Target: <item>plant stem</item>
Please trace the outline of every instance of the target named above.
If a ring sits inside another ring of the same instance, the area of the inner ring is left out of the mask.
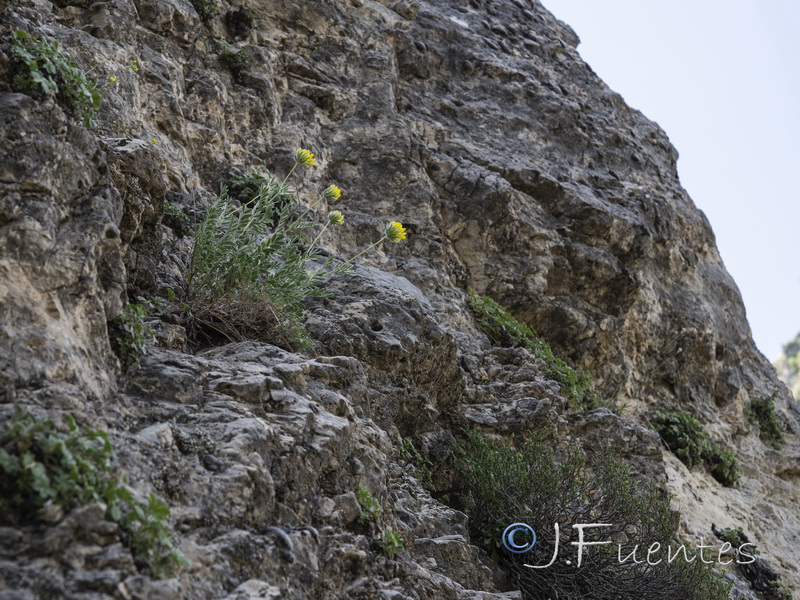
[[[329,272],[320,276],[322,277],[328,275],[332,273],[336,270],[341,268],[349,264],[356,259],[387,239],[386,234],[382,238],[346,261],[345,261]],[[320,267],[311,277],[316,277],[320,270],[324,267]]]
[[[308,206],[304,212],[287,227],[287,231],[293,228],[304,218],[306,214],[318,205],[323,198],[321,195],[316,201]]]
[[[330,223],[330,221],[328,221],[319,233],[310,244],[309,248],[313,248],[316,243],[327,229]]]
[[[386,240],[388,236],[385,235],[377,241],[368,247],[346,261],[341,265],[343,266],[348,264],[381,243]]]
[[[295,170],[298,164],[299,164],[296,160],[293,166],[288,173],[282,183],[283,183],[284,186],[288,180]]]

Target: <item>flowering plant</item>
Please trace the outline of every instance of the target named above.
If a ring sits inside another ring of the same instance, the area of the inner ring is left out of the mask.
[[[351,274],[353,261],[385,240],[398,242],[406,238],[406,229],[398,222],[388,222],[380,239],[348,260],[341,261],[317,245],[329,228],[343,226],[346,216],[339,210],[329,211],[322,227],[311,241],[305,232],[318,225],[313,217],[320,205],[341,200],[342,190],[336,185],[330,185],[303,210],[295,192],[286,182],[299,166],[316,166],[316,156],[307,149],[298,148],[294,155],[294,164],[283,181],[254,171],[231,179],[232,188],[224,187],[208,208],[204,220],[196,227],[190,266],[184,284],[184,298],[192,321],[206,332],[210,329],[228,339],[234,340],[252,337],[268,337],[289,347],[309,345],[301,324],[304,310],[303,300],[310,296],[324,297],[329,295],[323,283],[334,274]]]

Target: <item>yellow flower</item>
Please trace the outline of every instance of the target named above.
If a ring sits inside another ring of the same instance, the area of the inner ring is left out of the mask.
[[[331,185],[323,191],[323,197],[329,201],[338,200],[341,196],[341,191],[339,187],[335,185]]]
[[[311,166],[315,165],[316,163],[315,155],[308,150],[300,148],[297,148],[295,156],[295,163]]]
[[[407,235],[406,230],[400,222],[390,222],[385,229],[385,235],[390,241],[394,242],[398,242],[402,240],[406,239]]]
[[[151,141],[152,144],[155,145],[159,142],[157,140],[156,138],[152,138]]]
[[[337,226],[344,224],[344,218],[343,214],[339,211],[331,211],[328,216],[328,220],[329,224]]]
[[[110,77],[109,78],[109,82],[113,83],[117,82],[117,78],[113,76],[112,76]]]
[[[134,71],[134,72],[138,72],[139,70],[138,62],[135,60],[131,60],[128,65],[130,69]]]

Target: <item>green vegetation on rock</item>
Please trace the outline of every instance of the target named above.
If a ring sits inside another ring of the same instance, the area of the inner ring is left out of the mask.
[[[710,474],[718,481],[729,488],[734,485],[740,476],[740,470],[735,456],[732,451],[723,448],[712,442],[699,421],[688,413],[681,411],[659,411],[655,412],[651,420],[653,427],[660,435],[670,450],[690,469],[700,465],[705,465]]]
[[[149,300],[139,296],[137,303],[129,303],[124,307],[121,315],[110,324],[110,330],[116,351],[125,368],[138,368],[141,357],[147,354],[147,344],[153,341],[156,332],[148,322],[148,318],[160,310],[166,309],[166,301],[160,298]]]
[[[388,557],[392,559],[405,550],[405,543],[403,538],[400,533],[391,528],[387,528],[384,533],[384,537],[380,544],[381,547]]]
[[[266,186],[267,188],[275,182],[274,178],[269,176],[264,175],[255,169],[251,169],[244,173],[238,172],[232,172],[228,179],[228,194],[242,204],[252,203],[259,195],[262,186]],[[290,202],[290,194],[287,188],[285,196],[280,196],[276,197],[276,202],[281,203],[286,203]]]
[[[348,267],[332,267],[333,257],[329,257],[310,271],[310,264],[320,260],[322,256],[319,250],[308,246],[300,232],[316,224],[296,215],[294,211],[297,201],[292,188],[272,176],[262,176],[257,193],[243,204],[231,197],[225,187],[207,209],[205,217],[194,232],[194,244],[189,272],[185,282],[185,302],[190,305],[194,322],[231,340],[264,338],[280,341],[287,347],[307,347],[310,342],[302,326],[303,300],[309,296],[323,296],[327,294],[322,284],[323,278],[333,272],[348,272]]]
[[[534,434],[515,444],[491,441],[471,430],[460,449],[463,498],[474,539],[485,547],[506,570],[525,598],[582,597],[590,590],[592,598],[646,598],[650,600],[722,600],[726,599],[730,585],[698,560],[688,563],[680,560],[645,566],[628,561],[620,562],[618,554],[626,557],[637,544],[647,548],[657,541],[663,550],[673,546],[678,524],[678,514],[670,510],[668,500],[658,487],[634,481],[625,465],[607,448],[590,460],[579,447],[568,448],[559,461],[540,437]],[[572,524],[605,523],[610,527],[585,529],[585,541],[623,540],[621,551],[611,545],[594,546],[584,551],[582,568],[577,569],[561,555],[575,550],[570,544],[578,538]],[[527,523],[537,534],[536,544],[527,554],[512,554],[502,544],[503,531],[513,523]],[[546,569],[530,569],[525,564],[547,565],[556,551],[555,523],[560,524],[559,559]]]
[[[221,10],[220,4],[215,0],[192,0],[192,3],[199,15],[204,21],[208,21],[220,14]]]
[[[37,519],[39,512],[49,501],[67,510],[89,502],[104,501],[109,494],[111,446],[107,433],[90,429],[79,431],[73,417],[67,416],[68,432],[60,432],[52,421],[42,419],[17,409],[0,433],[0,469],[3,473],[0,483],[0,518],[8,522]]]
[[[777,394],[777,392],[770,397],[751,401],[750,408],[746,410],[746,414],[750,420],[759,424],[761,439],[766,441],[775,447],[779,447],[783,440],[783,429],[780,424],[774,401]]]
[[[96,126],[95,117],[101,105],[102,98],[100,89],[95,79],[79,68],[77,64],[62,53],[57,42],[34,37],[20,29],[12,33],[12,51],[17,61],[16,71],[12,83],[15,90],[27,94],[39,93],[62,100],[90,129]]]
[[[250,67],[252,61],[245,48],[237,49],[223,40],[217,40],[217,44],[219,48],[219,53],[218,57],[221,63],[225,65],[230,71],[235,81],[239,81],[245,70]]]
[[[549,344],[535,333],[528,325],[519,321],[504,308],[487,296],[480,296],[470,290],[470,306],[479,324],[494,342],[504,345],[526,347],[535,357],[544,361],[546,374],[560,383],[562,392],[571,402],[574,407],[593,408],[600,406],[613,407],[610,403],[604,401],[595,390],[590,375],[585,371],[572,367],[562,359],[556,356]]]
[[[432,462],[427,458],[420,454],[410,439],[398,436],[398,442],[401,459],[414,466],[414,476],[429,490],[432,486]]]
[[[164,214],[172,218],[181,223],[185,224],[189,222],[189,219],[182,209],[168,201],[164,201]]]
[[[293,168],[283,180],[253,171],[232,178],[232,195],[224,185],[195,230],[190,265],[184,284],[184,304],[188,305],[187,317],[196,338],[204,336],[208,342],[215,335],[226,340],[264,339],[292,349],[311,347],[310,339],[302,323],[305,299],[309,297],[329,297],[323,282],[335,274],[352,274],[352,261],[386,240],[397,242],[406,238],[405,229],[397,222],[388,223],[380,239],[348,260],[338,262],[333,254],[325,252],[316,245],[330,227],[338,227],[344,223],[344,215],[338,210],[329,211],[322,225],[313,219],[314,211],[321,203],[338,201],[342,193],[337,185],[330,185],[303,210],[294,190],[286,183],[299,165],[314,166],[317,160],[309,150],[297,149]],[[312,240],[307,232],[315,228],[319,229]]]
[[[380,519],[383,513],[383,511],[378,500],[373,497],[368,490],[359,485],[356,490],[356,497],[362,509],[359,518],[359,523],[365,523],[372,522],[377,523]]]
[[[79,429],[71,415],[66,417],[67,432],[60,431],[53,422],[17,409],[0,431],[0,523],[17,524],[39,521],[44,506],[53,504],[66,511],[91,502],[106,503],[109,518],[119,524],[135,554],[148,564],[154,576],[160,578],[173,575],[182,566],[188,566],[188,561],[173,544],[170,530],[164,522],[169,515],[168,507],[153,494],[149,494],[147,503],[140,502],[128,487],[120,483],[111,468],[113,450],[107,433],[101,430]]]
[[[737,546],[740,542],[740,538],[743,530],[741,526],[736,528],[725,528],[721,530],[718,534],[720,538],[729,543],[733,546]]]

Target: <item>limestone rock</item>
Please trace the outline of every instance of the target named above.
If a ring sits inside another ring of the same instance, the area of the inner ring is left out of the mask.
[[[582,442],[589,451],[607,443],[617,448],[636,474],[669,490],[682,516],[681,534],[697,542],[712,535],[712,527],[742,527],[788,587],[800,588],[797,503],[800,499],[798,408],[752,341],[739,292],[720,259],[709,224],[679,184],[675,151],[662,129],[629,107],[592,72],[577,53],[578,37],[535,0],[328,0],[290,1],[119,0],[103,3],[26,0],[0,5],[0,422],[17,406],[107,430],[116,448],[115,463],[141,497],[153,491],[171,507],[169,526],[193,567],[161,582],[139,564],[97,503],[65,514],[51,506],[42,537],[27,526],[0,530],[0,598],[218,598],[492,600],[521,598],[485,553],[471,542],[467,516],[430,495],[400,447],[406,438],[436,465],[432,481],[446,487],[458,476],[450,463],[453,437],[466,425],[506,439],[537,429],[557,448]],[[343,260],[380,239],[386,221],[403,221],[410,235],[402,244],[383,243],[358,260],[354,276],[330,279],[331,298],[307,300],[306,325],[316,344],[314,353],[291,353],[263,340],[239,342],[190,353],[181,322],[163,322],[139,369],[123,374],[112,352],[107,328],[127,300],[179,290],[191,258],[190,231],[231,171],[270,170],[282,177],[297,146],[313,149],[319,163],[293,182],[304,200],[333,182],[342,187],[346,225],[319,243]],[[105,89],[97,130],[88,130],[60,101],[13,92],[14,64],[7,35],[16,27],[59,41],[64,53],[103,82],[113,75],[119,83]],[[468,290],[489,295],[544,337],[559,354],[591,372],[601,392],[625,410],[574,411],[542,363],[523,348],[492,346],[468,307]],[[716,442],[735,452],[744,474],[737,488],[723,488],[704,471],[690,471],[663,447],[647,420],[654,408],[691,410]],[[752,400],[773,396],[787,431],[780,451],[765,444],[745,414]],[[362,522],[356,489],[365,488],[382,506],[381,522]],[[248,54],[249,65],[233,71],[218,56],[222,37]],[[403,535],[406,550],[390,560],[379,544],[386,526]],[[751,586],[737,572],[736,597],[753,598]]]

